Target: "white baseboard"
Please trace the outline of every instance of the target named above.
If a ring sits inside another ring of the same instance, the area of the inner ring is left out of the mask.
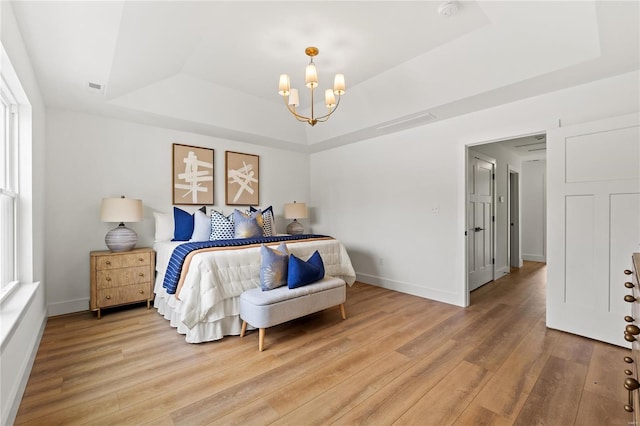
[[[496,270],[496,279],[499,278],[500,278],[505,275],[510,273],[510,269],[507,265]]]
[[[410,294],[428,299],[463,307],[465,306],[464,301],[464,295],[451,292],[444,292],[440,290],[436,290],[410,283],[391,280],[384,278],[367,274],[360,273],[356,273],[357,281],[404,293]]]
[[[48,304],[48,312],[50,317],[53,316],[63,315],[76,312],[87,311],[89,308],[89,298],[83,298],[63,302],[53,303]]]
[[[524,254],[522,254],[522,259],[525,261],[546,262],[546,256],[542,255]]]

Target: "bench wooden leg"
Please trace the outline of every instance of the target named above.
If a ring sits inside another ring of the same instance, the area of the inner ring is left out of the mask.
[[[260,328],[259,331],[259,351],[263,351],[264,347],[265,328]]]
[[[241,329],[240,337],[244,337],[244,335],[246,331],[247,326],[247,322],[243,320],[242,324]]]
[[[346,320],[346,314],[344,306],[344,304],[340,304],[340,308],[343,321],[345,318]]]

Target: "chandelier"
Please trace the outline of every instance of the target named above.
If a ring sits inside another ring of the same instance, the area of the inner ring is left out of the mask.
[[[280,75],[279,86],[279,93],[283,98],[288,110],[293,114],[298,121],[306,122],[313,126],[318,122],[325,122],[336,110],[340,102],[340,96],[345,93],[345,82],[343,74],[336,74],[333,89],[325,89],[325,104],[328,109],[327,113],[317,118],[314,113],[314,90],[318,85],[318,78],[316,68],[313,59],[319,52],[318,48],[314,47],[307,47],[304,53],[310,57],[310,61],[306,68],[305,79],[306,87],[310,89],[311,99],[310,117],[299,114],[296,109],[299,104],[298,90],[290,87],[290,80],[287,74]]]

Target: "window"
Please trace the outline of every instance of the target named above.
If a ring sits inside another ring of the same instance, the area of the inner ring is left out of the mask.
[[[17,244],[18,216],[17,211],[19,190],[18,189],[18,167],[19,163],[18,152],[18,105],[3,77],[0,89],[0,105],[2,117],[0,119],[0,131],[2,135],[0,149],[0,166],[3,170],[0,174],[0,301],[17,285],[18,278],[17,267]]]

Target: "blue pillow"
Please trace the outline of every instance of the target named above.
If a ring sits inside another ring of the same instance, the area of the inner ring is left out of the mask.
[[[209,240],[213,241],[215,240],[219,240],[234,239],[234,225],[233,214],[226,216],[222,213],[212,209],[211,214],[211,232]]]
[[[263,236],[263,221],[262,214],[260,210],[247,215],[236,209],[233,214],[234,226],[234,236],[236,239],[259,238]]]
[[[194,230],[194,221],[195,213],[192,215],[185,211],[181,209],[174,207],[174,237],[171,241],[189,241],[192,237]],[[206,206],[203,206],[197,210],[206,215]]]
[[[324,277],[325,274],[323,261],[317,249],[306,262],[291,254],[289,258],[288,273],[287,283],[289,289],[292,289],[310,284],[320,280]]]
[[[192,235],[189,241],[192,242],[205,241],[209,241],[210,236],[211,232],[211,221],[209,217],[205,213],[199,210],[194,213],[193,217],[194,221],[194,226]]]
[[[282,286],[287,285],[289,254],[285,243],[283,241],[276,249],[272,249],[262,244],[261,249],[260,288],[264,291],[271,290]]]
[[[194,225],[194,220],[193,216],[189,213],[181,209],[174,207],[174,236],[173,241],[188,241],[191,237],[193,233]]]

